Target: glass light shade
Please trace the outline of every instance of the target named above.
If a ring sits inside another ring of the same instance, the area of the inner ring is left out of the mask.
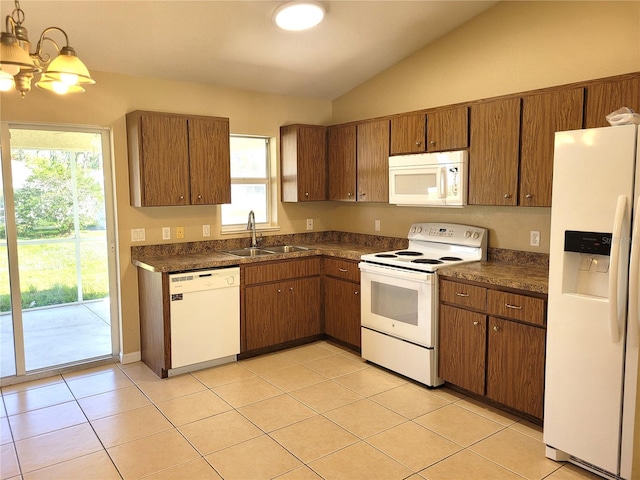
[[[43,74],[43,80],[49,80],[58,81],[70,85],[95,84],[95,80],[92,79],[87,68],[79,58],[72,54],[66,53],[64,48],[60,54],[49,64],[46,70]]]
[[[36,86],[41,89],[54,92],[61,95],[65,94],[74,93],[84,93],[85,89],[78,85],[70,85],[63,82],[59,80],[55,80],[47,78],[43,77],[40,81],[36,82]]]
[[[313,27],[317,25],[323,20],[325,13],[325,9],[321,4],[313,2],[305,2],[294,1],[285,4],[277,8],[274,13],[273,18],[277,26],[285,30],[296,31],[305,30]]]
[[[13,75],[4,71],[0,71],[0,91],[8,91],[14,88],[15,84]]]
[[[19,46],[15,37],[11,34],[3,32],[0,38],[0,66],[3,71],[12,75],[16,75],[21,69],[25,69],[33,71],[37,71],[37,68],[29,55],[24,49]]]

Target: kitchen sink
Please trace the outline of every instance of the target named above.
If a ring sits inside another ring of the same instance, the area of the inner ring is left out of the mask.
[[[305,251],[309,248],[299,246],[289,245],[280,245],[278,246],[270,246],[264,247],[264,249],[274,253],[288,253],[292,252]]]
[[[249,248],[246,248],[226,251],[222,252],[232,255],[242,257],[251,257],[267,255],[271,255],[275,253],[275,252],[269,250],[258,248]]]

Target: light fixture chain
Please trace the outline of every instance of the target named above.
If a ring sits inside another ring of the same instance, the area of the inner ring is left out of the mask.
[[[21,9],[20,5],[19,0],[15,0],[15,8],[13,11],[11,16],[16,24],[20,25],[24,22],[25,18],[25,14],[23,10]]]

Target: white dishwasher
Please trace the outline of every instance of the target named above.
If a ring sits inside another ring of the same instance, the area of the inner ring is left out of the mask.
[[[235,361],[240,350],[240,268],[235,267],[218,269],[169,274],[171,354],[171,368],[168,372],[169,376],[224,363]]]

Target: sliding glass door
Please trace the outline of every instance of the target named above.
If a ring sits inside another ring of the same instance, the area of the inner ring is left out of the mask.
[[[43,127],[2,124],[3,221],[1,226],[0,255],[10,274],[0,282],[1,359],[0,376],[20,375],[110,357],[118,352],[117,307],[115,300],[115,245],[108,130]]]

